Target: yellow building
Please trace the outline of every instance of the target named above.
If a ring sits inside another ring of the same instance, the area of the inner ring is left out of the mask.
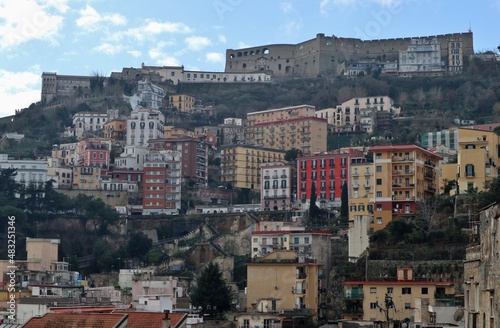
[[[178,94],[176,95],[171,95],[169,98],[169,107],[176,107],[178,111],[183,112],[190,112],[194,106],[195,104],[195,99],[193,96],[185,94]]]
[[[258,146],[263,147],[285,150],[293,149],[297,149],[301,150],[303,154],[307,154],[326,151],[327,149],[327,120],[314,117],[299,117],[290,119],[282,120],[273,122],[259,123],[254,125],[254,140],[247,140],[247,142]]]
[[[104,138],[106,138],[110,139],[114,141],[124,140],[125,138],[126,132],[126,128],[127,124],[125,119],[114,119],[116,120],[109,121],[105,123],[103,128]]]
[[[260,191],[261,185],[261,168],[260,164],[266,162],[278,162],[284,160],[285,151],[248,145],[228,145],[221,148],[221,176],[222,182],[231,183],[234,188],[247,188]]]
[[[493,178],[498,177],[498,164],[500,159],[498,149],[500,143],[499,138],[494,131],[485,131],[463,128],[458,131],[459,138],[458,141],[457,167],[457,178],[459,192],[461,192],[477,188],[478,191],[483,191]]]
[[[301,105],[297,106],[293,106],[275,109],[271,109],[262,111],[254,112],[247,113],[247,126],[250,128],[258,124],[269,123],[297,118],[300,117],[315,117],[315,107],[310,105]]]
[[[427,313],[427,305],[434,306],[441,304],[449,304],[451,300],[455,299],[455,294],[454,282],[446,281],[420,281],[414,280],[412,268],[401,268],[397,270],[397,280],[365,281],[345,281],[343,294],[345,307],[344,319],[349,320],[380,321],[386,321],[386,314],[392,320],[403,320],[407,318],[414,317],[417,312],[420,312],[420,322],[432,323],[432,313]]]
[[[90,190],[101,190],[101,179],[100,181],[101,173],[101,168],[96,166],[79,166],[77,167],[73,167],[73,180],[72,187],[73,189]]]
[[[348,245],[349,251],[349,255],[352,260],[356,260],[369,245],[369,235],[375,230],[379,230],[380,226],[374,222],[373,205],[372,201],[374,185],[373,180],[374,176],[373,171],[373,162],[361,162],[359,163],[351,163],[350,168],[350,174],[349,181],[351,181],[349,188],[349,232],[348,230],[349,241]]]
[[[318,286],[318,281],[319,265],[310,260],[306,260],[297,256],[295,251],[278,250],[260,258],[253,259],[252,262],[247,264],[247,312],[277,313],[287,311],[294,311],[306,315],[311,315],[313,319],[317,318],[319,301]]]
[[[415,145],[389,145],[387,146],[374,146],[369,151],[373,153],[374,177],[374,188],[372,198],[374,217],[374,223],[373,227],[377,230],[383,229],[390,221],[406,216],[415,216],[416,203],[423,200],[428,197],[437,195],[439,162],[441,157],[425,149]]]
[[[196,134],[192,131],[183,128],[172,126],[164,126],[164,138],[172,138],[185,137],[194,138]]]

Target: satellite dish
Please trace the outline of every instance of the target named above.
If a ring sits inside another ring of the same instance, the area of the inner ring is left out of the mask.
[[[407,323],[403,323],[402,326],[402,328],[407,328],[408,326],[408,324]]]
[[[464,311],[463,309],[459,309],[454,313],[453,318],[456,322],[457,322],[461,321],[464,316]]]

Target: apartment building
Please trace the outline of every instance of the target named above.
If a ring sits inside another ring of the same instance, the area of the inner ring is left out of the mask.
[[[415,216],[416,203],[428,197],[438,195],[439,160],[443,159],[438,155],[416,145],[389,145],[387,146],[375,146],[369,150],[373,154],[374,176],[373,199],[374,223],[370,226],[377,230],[383,229],[390,221],[406,216]],[[352,215],[358,215],[355,211]]]
[[[73,115],[73,125],[75,130],[75,136],[80,140],[86,132],[92,133],[94,134],[99,132],[104,126],[108,119],[108,113],[84,112],[79,112]]]
[[[109,121],[104,124],[103,129],[103,134],[104,138],[107,138],[112,140],[113,141],[120,141],[125,140],[126,134],[126,129],[127,123],[126,119],[122,119],[118,118],[119,119],[114,119]]]
[[[15,182],[27,188],[31,185],[34,185],[42,188],[47,180],[47,161],[43,160],[18,160],[11,158],[6,154],[0,154],[0,169],[15,169],[17,173],[14,178]]]
[[[497,203],[482,209],[479,213],[479,221],[475,222],[473,226],[474,237],[466,250],[466,258],[464,264],[464,312],[465,328],[484,327],[497,327],[500,320],[500,292],[500,251],[498,244],[498,237],[500,234],[500,227],[499,220],[500,207]]]
[[[173,95],[169,96],[169,107],[175,107],[180,112],[190,112],[193,108],[195,104],[195,99],[196,98],[191,95],[185,94],[175,94],[177,95]]]
[[[349,209],[348,252],[350,260],[356,261],[360,255],[364,252],[369,245],[369,237],[372,232],[376,230],[377,223],[374,221],[372,200],[374,191],[374,167],[372,161],[368,161],[351,163],[350,171],[349,198]]]
[[[255,136],[254,126],[258,124],[277,122],[291,119],[301,117],[314,117],[315,107],[310,105],[300,105],[298,106],[294,106],[275,109],[271,109],[262,111],[254,112],[247,113],[246,139],[248,144],[254,144]]]
[[[76,166],[72,167],[72,178],[73,176],[72,189],[75,190],[101,190],[101,181],[100,179],[104,169],[98,166],[85,166]]]
[[[463,71],[463,43],[461,37],[453,37],[448,40],[448,71],[454,73],[459,73]]]
[[[219,125],[222,130],[222,144],[226,145],[231,144],[240,144],[245,143],[245,130],[246,120],[239,118],[225,118],[224,123]]]
[[[313,260],[308,260],[303,257],[297,257],[295,251],[278,250],[267,255],[261,258],[256,258],[247,264],[247,312],[262,313],[280,313],[291,312],[297,315],[302,315],[309,316],[315,320],[318,316],[319,302],[319,281],[318,277],[319,271],[319,265]]]
[[[155,139],[148,141],[148,148],[151,150],[166,150],[177,151],[181,153],[181,177],[185,180],[191,180],[200,185],[208,185],[208,144],[202,140],[186,137],[173,137],[171,138]]]
[[[444,64],[441,63],[441,45],[437,38],[430,38],[428,39],[412,39],[408,45],[406,50],[399,50],[399,76],[428,75],[444,75]]]
[[[286,152],[281,150],[259,147],[251,145],[228,145],[221,147],[221,178],[223,183],[231,183],[234,188],[246,188],[258,191],[261,191],[261,163],[278,162],[283,161]]]
[[[161,109],[163,106],[163,100],[165,96],[165,92],[162,87],[155,85],[150,81],[145,80],[141,81],[138,81],[138,89],[139,103],[141,106],[157,110]]]
[[[391,117],[399,115],[401,109],[394,106],[394,101],[389,96],[373,96],[371,97],[356,97],[344,102],[334,108],[321,109],[315,112],[316,117],[327,119],[328,123],[333,126],[336,131],[349,132],[358,132],[373,133],[382,122],[377,122],[381,120],[380,113],[389,113]]]
[[[327,124],[327,120],[314,117],[298,117],[292,119],[276,121],[274,122],[258,123],[254,125],[255,138],[252,143],[261,147],[271,148],[284,150],[295,149],[301,150],[303,154],[308,154],[327,150],[327,137],[328,133]]]
[[[495,132],[469,128],[458,128],[456,133],[457,139],[456,145],[457,155],[457,159],[456,163],[444,164],[439,184],[441,190],[450,181],[456,181],[456,186],[455,193],[463,193],[472,190],[485,191],[492,179],[499,176],[499,170],[498,165],[500,162],[500,138]]]
[[[355,320],[387,322],[387,317],[390,320],[398,320],[402,321],[407,318],[414,317],[420,317],[414,322],[429,324],[436,323],[436,313],[431,313],[432,307],[450,304],[455,298],[455,291],[454,282],[450,281],[440,281],[416,280],[412,268],[399,268],[397,271],[397,280],[391,280],[387,279],[381,280],[351,281],[345,281],[343,293],[345,305],[344,319],[349,320]]]
[[[151,151],[146,157],[143,172],[143,215],[156,215],[161,214],[174,215],[178,214],[181,206],[181,153],[176,151],[166,150],[161,151]]]
[[[308,208],[313,186],[314,185],[316,196],[320,207],[333,208],[340,208],[342,188],[343,184],[349,185],[349,174],[351,163],[365,161],[363,152],[353,149],[345,149],[300,156],[297,159],[297,200],[301,202],[303,208]]]
[[[133,111],[132,110],[130,117],[127,121],[127,133],[126,146],[147,146],[147,141],[151,139],[164,138],[164,127],[165,117],[160,111],[147,108],[140,107]]]
[[[103,168],[108,168],[110,163],[111,142],[110,139],[102,138],[87,138],[89,139],[84,139],[77,143],[76,153],[77,157],[76,166],[97,166]]]
[[[292,198],[292,169],[291,164],[282,162],[276,162],[274,163],[262,163],[261,166],[261,210],[266,211],[287,210],[291,210]]]

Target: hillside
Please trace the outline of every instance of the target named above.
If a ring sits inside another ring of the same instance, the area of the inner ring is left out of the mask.
[[[207,83],[181,84],[177,86],[177,93],[187,93],[206,104],[213,104],[215,111],[215,116],[205,117],[200,114],[188,115],[169,110],[164,110],[167,123],[193,130],[195,126],[220,124],[225,117],[245,117],[247,112],[304,104],[309,104],[321,108],[332,107],[354,97],[388,95],[395,100],[396,105],[402,108],[401,114],[403,118],[394,123],[390,131],[379,131],[374,134],[385,138],[379,140],[362,137],[351,138],[351,143],[368,145],[381,142],[404,143],[415,143],[422,132],[437,130],[451,126],[454,118],[473,119],[478,123],[493,122],[500,118],[500,63],[475,60],[467,64],[463,74],[443,77],[427,78],[402,78],[381,75],[377,72],[354,79],[337,78],[327,74],[313,79],[291,79],[277,80],[270,84],[211,84]],[[131,93],[130,87],[120,91],[115,84],[112,90],[104,90],[103,95],[86,99],[70,99],[60,106],[44,107],[40,104],[33,104],[14,116],[0,119],[0,134],[7,132],[16,132],[25,134],[25,139],[19,144],[2,144],[2,151],[18,157],[38,157],[48,154],[53,144],[68,141],[60,138],[59,134],[64,131],[64,127],[71,125],[71,118],[74,113],[82,111],[97,111],[102,112],[111,107],[119,107],[122,115],[127,115],[131,109],[129,104],[116,94]],[[330,143],[331,148],[336,143]]]

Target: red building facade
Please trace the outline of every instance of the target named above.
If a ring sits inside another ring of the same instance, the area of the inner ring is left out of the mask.
[[[362,163],[365,159],[363,152],[353,149],[338,150],[297,157],[297,200],[304,205],[310,201],[313,183],[315,185],[316,201],[319,202],[320,207],[336,208],[340,207],[341,200],[342,186],[345,183],[349,184],[350,165],[353,161]]]

